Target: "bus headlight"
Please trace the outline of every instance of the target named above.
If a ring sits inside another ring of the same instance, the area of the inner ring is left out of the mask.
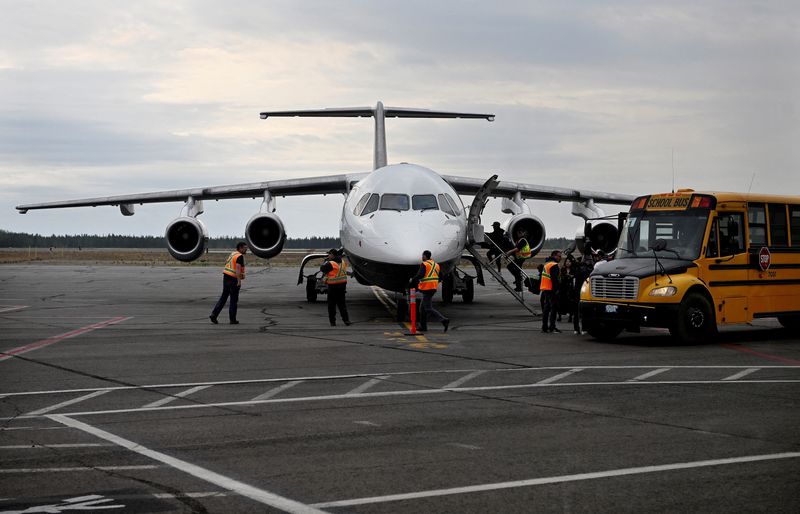
[[[664,286],[660,287],[650,290],[649,296],[663,297],[672,296],[676,295],[677,291],[677,288],[673,286]]]
[[[582,295],[586,294],[589,290],[589,280],[586,280],[582,285],[580,290],[580,294]]]

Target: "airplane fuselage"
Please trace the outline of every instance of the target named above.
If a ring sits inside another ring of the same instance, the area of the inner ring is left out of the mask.
[[[341,242],[355,274],[365,282],[393,291],[403,291],[419,267],[423,250],[430,250],[434,260],[440,264],[442,276],[449,273],[461,257],[466,241],[467,221],[463,205],[457,193],[442,177],[432,170],[418,165],[402,163],[376,169],[352,188],[344,204],[340,227]]]

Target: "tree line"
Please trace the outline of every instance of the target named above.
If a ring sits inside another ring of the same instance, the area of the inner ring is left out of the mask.
[[[141,236],[110,234],[106,235],[45,235],[13,232],[0,230],[0,248],[43,248],[47,247],[70,248],[165,248],[163,236]],[[339,237],[315,237],[301,238],[287,238],[284,248],[296,249],[311,248],[339,248],[341,244]],[[215,249],[225,249],[234,247],[236,243],[245,238],[230,236],[209,238],[208,247]],[[564,248],[568,245],[570,240],[562,238],[547,238],[544,247],[549,249]]]

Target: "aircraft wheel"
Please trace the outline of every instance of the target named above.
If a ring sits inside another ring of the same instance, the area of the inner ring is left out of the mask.
[[[307,301],[311,303],[315,303],[317,299],[317,292],[316,288],[317,278],[312,276],[311,277],[307,277],[306,282],[306,293]]]
[[[401,297],[397,299],[396,308],[396,321],[401,323],[406,321],[407,317],[408,309],[408,302],[405,297]]]
[[[684,298],[679,307],[677,320],[670,329],[670,333],[681,342],[690,344],[699,343],[707,340],[716,334],[716,323],[712,306],[709,300],[704,296],[696,292],[690,292]]]
[[[452,302],[454,295],[454,284],[452,275],[443,278],[442,283],[442,300],[444,304],[448,304]]]
[[[474,296],[474,282],[472,277],[465,277],[465,289],[462,294],[462,298],[463,302],[468,304],[473,302]]]

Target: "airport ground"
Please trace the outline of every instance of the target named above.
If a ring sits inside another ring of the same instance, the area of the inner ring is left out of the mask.
[[[307,304],[294,267],[253,266],[240,296],[239,325],[212,325],[207,317],[222,287],[216,267],[7,264],[0,269],[0,512],[59,512],[104,507],[113,512],[371,512],[800,512],[800,337],[786,332],[773,319],[722,333],[719,338],[695,345],[676,345],[665,330],[646,330],[605,344],[572,333],[571,323],[561,322],[562,334],[541,334],[539,318],[532,317],[495,284],[477,288],[474,304],[438,305],[453,321],[447,334],[434,324],[426,335],[407,336],[408,328],[395,322],[386,292],[352,283],[347,292],[353,326],[329,327],[325,303]]]

